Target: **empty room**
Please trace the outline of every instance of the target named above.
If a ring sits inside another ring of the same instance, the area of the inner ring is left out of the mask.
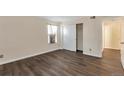
[[[104,16],[0,16],[0,75],[3,76],[124,76],[124,71],[123,69],[124,65],[124,17]]]

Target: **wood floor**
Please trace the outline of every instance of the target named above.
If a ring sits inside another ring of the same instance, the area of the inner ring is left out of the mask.
[[[120,76],[124,75],[124,71],[121,64],[120,56],[120,52],[115,50],[107,50],[107,48],[104,52],[104,55],[102,59],[89,56],[84,55],[80,53],[77,53],[65,50],[59,50],[52,52],[29,58],[15,62],[3,65],[0,66],[0,75],[3,76],[67,76],[65,75],[72,76],[112,76]]]

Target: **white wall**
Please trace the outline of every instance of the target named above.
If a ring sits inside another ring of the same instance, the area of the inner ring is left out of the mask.
[[[115,21],[111,22],[105,22],[104,25],[104,41],[105,39],[104,44],[104,48],[107,48],[120,50],[121,46],[120,47],[121,35],[121,24],[118,22],[113,22]]]
[[[94,19],[88,19],[84,21],[84,25],[83,29],[84,27],[83,34],[83,50],[84,54],[90,55],[98,57],[102,57],[102,20],[98,18]],[[90,51],[91,48],[92,51]]]
[[[55,50],[60,48],[60,34],[58,31],[58,43],[56,44],[48,44],[47,28],[47,24],[54,24],[59,25],[59,24],[43,19],[39,17],[0,17],[0,54],[4,54],[4,58],[2,59],[0,59],[0,64],[6,63],[12,61],[23,58],[37,54],[39,54],[50,51]]]

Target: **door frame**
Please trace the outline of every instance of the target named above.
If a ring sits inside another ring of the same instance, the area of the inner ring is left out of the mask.
[[[78,51],[83,52],[83,41],[82,44],[82,50],[78,50],[77,46],[78,40],[78,38],[77,33],[78,35],[77,29],[77,25],[81,25],[80,24],[82,25],[82,42],[83,40],[83,25],[85,24],[82,23],[76,23],[76,53]]]

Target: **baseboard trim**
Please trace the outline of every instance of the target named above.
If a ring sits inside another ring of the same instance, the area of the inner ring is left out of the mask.
[[[57,49],[53,49],[48,51],[37,53],[29,55],[23,57],[17,58],[11,60],[3,61],[5,62],[0,62],[0,66],[1,65],[14,62],[22,60],[28,58],[36,56],[47,53],[52,52],[60,49],[58,49],[57,47]]]
[[[121,49],[113,48],[105,48],[102,50],[107,49],[115,50],[119,50]]]
[[[84,51],[83,50],[83,54],[86,55],[99,58],[102,58],[102,55],[99,54],[99,55],[88,53]]]

